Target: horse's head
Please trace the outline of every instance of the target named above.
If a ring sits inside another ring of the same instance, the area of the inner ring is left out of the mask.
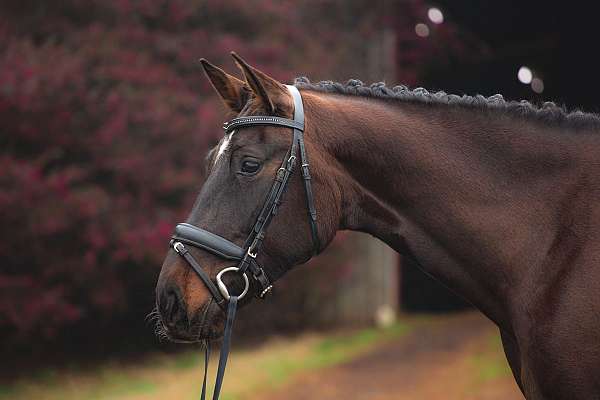
[[[298,107],[289,88],[246,63],[234,54],[235,59],[246,79],[242,81],[203,60],[203,68],[212,85],[231,112],[239,117],[256,116],[278,116],[283,124],[241,124],[227,130],[225,136],[207,157],[208,175],[186,223],[178,226],[162,268],[156,290],[157,306],[163,325],[170,339],[192,341],[218,336],[221,332],[225,314],[218,303],[220,296],[213,292],[241,294],[245,288],[244,276],[235,270],[222,274],[222,280],[217,278],[218,273],[229,267],[239,267],[241,260],[247,261],[248,293],[241,299],[242,305],[265,290],[292,266],[306,261],[332,239],[337,225],[332,192],[326,190],[326,161],[319,155],[318,144],[310,140],[310,133],[304,141],[310,158],[310,171],[320,171],[312,175],[309,185],[314,195],[314,201],[307,196],[302,171],[301,148],[294,141],[302,132],[284,124],[299,118],[293,114]],[[312,203],[319,212],[319,219],[314,226],[306,207]],[[285,196],[277,196],[278,188],[284,180]],[[295,168],[288,174],[287,169],[295,162]],[[267,222],[263,232],[258,232],[263,225],[266,218]],[[310,132],[310,121],[307,121],[306,133]],[[195,271],[194,262],[202,271]],[[270,212],[272,207],[276,208],[276,214]]]

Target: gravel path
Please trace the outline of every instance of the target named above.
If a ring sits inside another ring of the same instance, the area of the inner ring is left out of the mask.
[[[524,400],[512,378],[506,372],[486,374],[486,365],[477,361],[491,352],[496,361],[496,365],[503,365],[495,348],[490,351],[490,339],[498,331],[493,325],[478,313],[464,313],[441,317],[419,324],[406,336],[382,345],[352,361],[329,369],[310,372],[301,376],[275,392],[261,395],[257,398],[269,400],[281,399],[292,400],[310,399],[331,400],[347,399],[358,400],[424,399],[431,400],[441,399],[446,400]]]

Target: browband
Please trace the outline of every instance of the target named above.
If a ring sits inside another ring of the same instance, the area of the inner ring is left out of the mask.
[[[242,127],[254,125],[274,125],[287,127],[304,131],[304,122],[296,121],[285,118],[273,116],[247,116],[245,117],[238,117],[224,123],[223,126],[225,133],[229,133],[237,127]]]

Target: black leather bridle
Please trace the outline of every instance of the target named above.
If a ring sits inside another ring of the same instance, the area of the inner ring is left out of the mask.
[[[317,216],[312,189],[309,165],[303,136],[304,128],[304,112],[301,94],[295,86],[286,85],[294,101],[294,120],[273,116],[248,116],[235,118],[224,124],[225,135],[237,129],[260,125],[281,126],[293,129],[293,137],[291,145],[276,174],[274,181],[257,218],[245,242],[244,248],[218,235],[187,223],[181,223],[176,226],[170,245],[194,270],[206,286],[217,305],[227,313],[224,335],[213,396],[213,400],[218,400],[229,351],[230,339],[238,301],[246,295],[250,286],[248,271],[259,287],[256,296],[262,299],[272,290],[272,281],[257,260],[257,256],[264,241],[267,229],[282,202],[282,198],[294,170],[299,152],[301,164],[301,172],[306,196],[314,255],[320,251],[320,244],[317,225]],[[186,245],[202,249],[227,260],[237,262],[237,266],[224,268],[215,277],[216,285],[189,251]],[[227,287],[221,277],[228,272],[238,273],[243,279],[245,287],[239,295],[231,295]],[[205,356],[205,367],[201,398],[205,400],[207,368],[210,349],[207,344]]]

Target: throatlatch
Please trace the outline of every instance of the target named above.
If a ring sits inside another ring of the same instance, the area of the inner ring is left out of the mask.
[[[292,96],[294,103],[294,120],[273,116],[250,116],[234,118],[223,125],[226,135],[236,129],[259,125],[281,126],[293,129],[293,137],[291,145],[279,169],[263,206],[246,240],[243,248],[218,235],[187,223],[181,223],[176,226],[170,245],[188,263],[201,279],[213,297],[215,302],[227,315],[226,323],[213,395],[213,400],[218,400],[228,356],[232,329],[238,302],[249,292],[250,282],[247,271],[258,285],[259,291],[256,296],[263,299],[272,289],[271,280],[256,260],[264,240],[267,228],[282,202],[282,198],[295,167],[298,152],[301,160],[301,171],[305,192],[314,254],[318,253],[321,247],[317,227],[317,215],[311,183],[309,164],[303,137],[304,127],[304,113],[301,94],[295,86],[286,85]],[[215,279],[216,285],[189,251],[186,245],[205,250],[224,259],[234,261],[238,265],[225,268],[218,273]],[[240,274],[244,282],[244,289],[239,295],[232,295],[221,278],[227,272]],[[205,355],[205,368],[201,399],[205,400],[207,371],[210,349],[207,343]]]

